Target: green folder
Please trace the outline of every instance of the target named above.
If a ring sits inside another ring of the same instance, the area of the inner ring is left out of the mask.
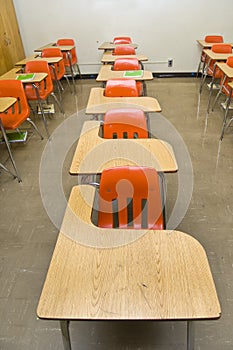
[[[17,75],[16,80],[25,81],[29,81],[33,79],[35,75],[35,73],[26,73],[28,74],[23,74]]]
[[[130,77],[135,78],[144,76],[143,75],[143,70],[132,70],[130,71],[125,71],[124,73],[124,77]]]
[[[28,135],[27,131],[23,131],[25,132],[10,132],[6,134],[7,136],[8,141],[11,143],[21,142],[25,142],[27,138],[27,133]],[[1,141],[2,142],[4,142],[3,138]]]

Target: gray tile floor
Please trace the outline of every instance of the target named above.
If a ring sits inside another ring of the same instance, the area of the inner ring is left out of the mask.
[[[76,80],[77,96],[72,95],[67,88],[64,97],[65,117],[58,113],[48,120],[49,129],[52,134],[52,141],[48,147],[49,159],[41,158],[48,139],[40,140],[36,134],[24,145],[15,145],[12,150],[23,180],[20,184],[4,171],[0,175],[1,208],[0,223],[0,319],[0,349],[9,350],[36,350],[63,349],[58,322],[38,320],[36,316],[36,308],[59,230],[51,221],[48,212],[56,223],[61,222],[64,209],[64,203],[59,206],[53,199],[60,185],[64,198],[68,198],[72,186],[77,184],[77,178],[69,176],[68,170],[76,144],[72,139],[77,132],[77,139],[84,120],[91,119],[82,112],[86,105],[91,86],[99,86],[94,80]],[[233,144],[233,128],[229,128],[221,144],[219,138],[223,117],[223,113],[219,106],[210,115],[206,124],[206,108],[208,93],[207,88],[203,89],[200,102],[198,96],[199,79],[193,78],[161,78],[147,84],[148,95],[156,97],[162,106],[162,114],[152,114],[150,118],[151,129],[156,136],[169,140],[173,145],[178,160],[181,176],[173,174],[167,176],[167,217],[169,218],[179,194],[181,209],[175,215],[178,225],[177,229],[187,232],[200,241],[206,250],[218,293],[222,309],[222,317],[216,321],[196,321],[196,350],[227,350],[233,348],[232,316],[233,312],[233,240],[232,236],[233,192],[232,176],[233,164],[232,150]],[[185,322],[140,322],[136,323],[130,322],[71,322],[71,335],[73,349],[120,349],[124,350],[135,349],[180,350],[185,349]],[[6,155],[4,145],[0,145],[0,160],[5,159]],[[70,130],[70,119],[75,117],[75,129]],[[48,172],[45,165],[51,162],[55,164]],[[192,184],[193,173],[193,188],[189,202],[187,197]],[[188,202],[188,210],[184,213],[181,206]],[[40,120],[35,120],[43,133],[44,129]],[[187,150],[191,158],[192,172],[189,166]],[[53,141],[60,137],[59,142],[55,148]],[[62,130],[62,135],[57,136],[58,130]],[[48,206],[46,211],[43,202]],[[59,167],[58,160],[62,162]]]

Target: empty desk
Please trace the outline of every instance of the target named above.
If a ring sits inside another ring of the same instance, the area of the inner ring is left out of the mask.
[[[73,187],[71,194],[40,299],[37,311],[38,317],[49,320],[59,320],[63,337],[64,349],[71,350],[71,344],[69,330],[69,320],[86,320],[91,321],[136,320],[187,320],[187,350],[194,350],[194,331],[193,320],[199,320],[216,319],[220,317],[220,306],[205,251],[198,241],[183,232],[175,231],[166,231],[119,229],[105,229],[96,227],[91,221],[92,207],[96,189],[88,185]]]

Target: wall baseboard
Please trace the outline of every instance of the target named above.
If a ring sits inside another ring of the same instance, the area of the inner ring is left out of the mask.
[[[162,72],[158,73],[153,73],[153,77],[158,78],[173,78],[184,77],[191,78],[196,77],[196,72],[176,72],[172,73],[164,72],[165,73]],[[96,79],[98,75],[98,74],[82,74],[82,79]],[[74,78],[76,79],[80,79],[78,75]],[[197,75],[200,76],[200,75],[201,74]]]

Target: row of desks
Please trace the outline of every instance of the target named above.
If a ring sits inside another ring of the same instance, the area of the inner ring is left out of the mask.
[[[219,68],[222,73],[224,77],[223,81],[227,80],[229,88],[229,94],[227,97],[226,103],[224,105],[224,109],[225,109],[223,121],[222,128],[220,136],[220,140],[222,140],[227,124],[227,119],[230,106],[232,97],[233,87],[233,68],[226,64],[227,59],[233,55],[232,53],[216,53],[211,50],[211,47],[215,44],[211,43],[208,43],[203,40],[198,40],[198,44],[203,48],[203,52],[206,56],[206,61],[204,64],[204,68],[207,72],[209,64],[213,61],[216,61],[213,75],[211,80],[210,87],[209,96],[207,106],[207,112],[206,116],[207,118],[210,111],[211,103],[211,99],[216,80],[215,75],[216,69]],[[205,80],[206,75],[201,79],[200,86],[200,93],[201,93]],[[229,44],[233,47],[233,42]],[[219,86],[218,90],[222,88]],[[232,119],[228,122],[230,123]]]
[[[187,350],[194,350],[194,332],[192,320],[220,318],[220,306],[206,255],[201,245],[191,236],[179,231],[130,230],[105,229],[95,226],[91,219],[96,189],[89,185],[80,185],[73,187],[38,306],[37,313],[40,318],[59,320],[63,337],[64,349],[71,350],[69,327],[69,320],[187,320]],[[129,139],[107,140],[100,137],[100,121],[88,121],[84,123],[70,169],[72,175],[100,173],[106,167],[137,164],[154,167],[160,172],[176,172],[178,168],[171,145],[158,139]],[[140,98],[105,98],[102,88],[93,88],[90,94],[86,114],[104,114],[108,109],[116,107],[139,107],[146,111],[161,111],[158,101],[147,96]],[[104,73],[110,72],[102,67],[99,76]]]

